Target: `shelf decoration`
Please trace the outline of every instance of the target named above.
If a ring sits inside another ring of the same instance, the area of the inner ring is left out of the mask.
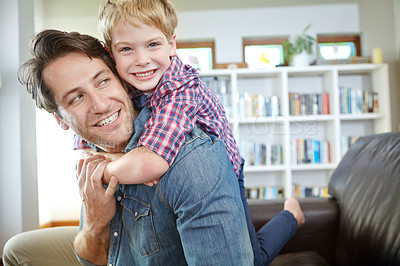
[[[229,96],[231,94],[230,83],[230,79],[227,77],[202,77],[201,79],[205,84],[217,97],[221,102],[224,107],[228,121],[232,116],[231,100]]]
[[[259,94],[239,93],[239,112],[240,116],[245,118],[260,117],[274,117],[280,115],[279,106],[279,100],[277,96],[273,96],[269,97]]]
[[[297,198],[315,197],[318,198],[324,198],[328,197],[328,188],[325,186],[305,186],[297,184],[293,185],[294,189],[293,195]]]
[[[329,114],[329,93],[324,92],[322,93],[309,93],[289,92],[289,111],[290,115],[294,116],[305,115],[314,115]]]
[[[246,188],[246,195],[248,199],[255,199],[259,200],[274,199],[284,198],[285,197],[284,192],[284,188],[281,186],[274,186],[270,185],[272,186],[263,186]]]
[[[332,162],[331,157],[331,147],[329,141],[322,141],[314,139],[308,138],[310,139],[293,139],[292,142],[293,154],[292,152],[293,160],[293,164],[313,164],[311,163],[317,164],[330,163]]]
[[[378,93],[371,91],[358,89],[354,89],[350,87],[343,86],[339,86],[340,110],[340,114],[350,114],[373,113],[378,113],[379,100]]]
[[[240,153],[245,160],[246,165],[254,166],[267,165],[282,165],[282,145],[275,145],[266,143],[262,143],[254,141],[244,140],[240,140],[239,145]]]
[[[241,156],[247,160],[244,169],[246,187],[251,188],[255,198],[270,198],[264,191],[274,186],[284,188],[284,197],[295,197],[295,184],[301,187],[297,196],[316,196],[319,187],[328,185],[329,176],[355,138],[354,136],[363,136],[391,131],[390,93],[387,64],[382,64],[354,64],[313,66],[301,68],[291,67],[282,67],[271,69],[218,69],[200,73],[201,78],[223,103],[228,115],[231,128],[239,147]],[[357,99],[349,97],[357,94],[365,100],[357,112]],[[319,189],[321,197],[327,194],[323,190]],[[259,191],[262,186],[263,192]]]
[[[356,142],[356,140],[361,136],[341,136],[341,156],[343,157],[350,147],[350,146]]]
[[[306,33],[312,25],[308,24],[304,29],[294,40],[294,42],[284,41],[282,44],[284,48],[284,57],[287,62],[291,65],[296,66],[308,66],[310,62],[310,56],[312,53],[312,48],[316,41],[314,37]]]

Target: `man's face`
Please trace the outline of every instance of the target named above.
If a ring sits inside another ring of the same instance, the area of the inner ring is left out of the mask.
[[[43,76],[46,83],[53,93],[56,102],[59,107],[59,112],[61,120],[57,120],[64,129],[72,128],[79,135],[86,140],[98,146],[106,151],[113,152],[121,151],[127,144],[133,132],[133,122],[136,117],[134,112],[132,103],[125,89],[118,79],[101,59],[96,58],[90,59],[87,55],[77,52],[73,52],[50,63],[43,71]]]
[[[111,45],[112,53],[116,63],[119,75],[126,81],[142,92],[149,93],[154,90],[165,72],[168,68],[170,64],[170,57],[176,55],[176,50],[175,35],[171,40],[167,40],[166,36],[159,29],[154,26],[150,26],[143,23],[138,28],[128,23],[119,22],[116,26],[112,34],[112,41]]]

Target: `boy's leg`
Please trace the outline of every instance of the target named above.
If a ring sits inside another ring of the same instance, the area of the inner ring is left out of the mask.
[[[276,216],[269,222],[262,227],[258,232],[256,232],[250,216],[247,201],[245,194],[243,168],[244,164],[244,160],[243,158],[239,180],[239,187],[244,209],[251,242],[254,255],[254,265],[269,265],[278,254],[284,245],[293,237],[297,230],[297,221],[292,213],[287,210],[297,210],[294,202],[291,202],[285,206],[285,211],[283,211]],[[298,211],[302,213],[300,207]],[[304,215],[303,217],[303,224],[304,222]]]
[[[266,252],[262,252],[261,249],[257,235],[253,224],[251,219],[248,207],[247,200],[245,196],[245,192],[244,181],[243,179],[238,179],[239,183],[240,193],[244,209],[246,221],[249,233],[251,243],[254,255],[254,264],[255,266],[262,265],[266,265],[266,264],[262,262],[268,262],[268,253]]]
[[[78,227],[54,227],[56,228],[41,229],[25,232],[12,237],[5,245],[3,253],[3,262],[5,266],[23,265],[36,266],[53,266],[57,265],[62,266],[81,265],[76,258],[73,245],[74,239],[78,231]]]

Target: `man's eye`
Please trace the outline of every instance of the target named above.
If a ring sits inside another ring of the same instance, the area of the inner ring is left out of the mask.
[[[78,102],[83,96],[84,95],[80,94],[78,95],[77,95],[73,98],[71,99],[70,104],[72,104]]]
[[[107,78],[102,80],[101,80],[98,85],[101,86],[102,86],[106,85],[109,81],[111,79]]]

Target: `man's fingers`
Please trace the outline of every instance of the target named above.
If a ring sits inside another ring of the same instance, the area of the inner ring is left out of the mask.
[[[104,173],[104,170],[107,165],[110,162],[107,160],[101,160],[100,162],[96,161],[91,164],[92,168],[93,167],[95,162],[96,164],[95,168],[91,176],[91,181],[92,185],[95,189],[99,187],[99,186],[103,186],[102,182],[102,178]]]
[[[106,197],[109,198],[113,198],[114,196],[115,191],[119,181],[118,182],[118,178],[114,176],[112,176],[109,183],[107,188],[105,192]]]
[[[82,184],[83,186],[84,178],[81,178],[82,168],[83,168],[84,160],[82,159],[80,159],[77,165],[76,174],[76,176],[79,182],[78,181],[80,187]]]
[[[79,186],[82,200],[90,194],[95,189],[94,185],[92,181],[94,173],[98,165],[99,164],[105,160],[100,157],[93,156],[92,158],[86,159],[82,167],[82,169],[79,182]]]

